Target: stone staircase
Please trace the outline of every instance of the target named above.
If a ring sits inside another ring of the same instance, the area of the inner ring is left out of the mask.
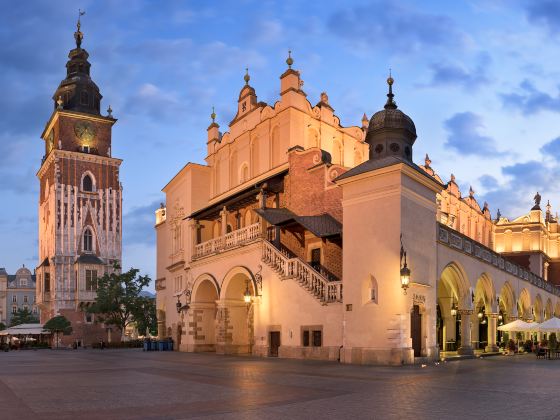
[[[277,273],[282,280],[290,279],[294,279],[316,299],[324,305],[342,302],[342,281],[330,281],[324,276],[308,264],[297,257],[293,257],[284,253],[277,248],[269,241],[263,239],[262,260]]]

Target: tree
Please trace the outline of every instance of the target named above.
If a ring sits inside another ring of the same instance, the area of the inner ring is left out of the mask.
[[[120,267],[116,264],[112,273],[107,273],[102,277],[97,279],[97,296],[94,304],[87,309],[88,312],[96,314],[96,318],[97,322],[102,322],[108,325],[113,325],[121,330],[121,339],[124,337],[126,326],[135,321],[134,315],[142,317],[143,310],[141,308],[145,306],[145,298],[140,295],[142,291],[151,281],[150,276],[138,276],[139,270],[132,268],[128,271],[123,273],[119,271]]]
[[[143,297],[139,297],[138,303],[136,307],[133,312],[133,317],[136,324],[137,329],[140,334],[145,334],[147,329],[151,335],[157,335],[157,325],[156,308],[155,299],[145,296]]]
[[[0,331],[4,330],[6,329],[6,325],[4,323],[0,322]]]
[[[58,341],[59,333],[63,332],[63,335],[70,335],[72,332],[72,327],[70,322],[63,315],[59,315],[54,317],[47,321],[43,327],[43,329],[51,332],[56,334],[56,345],[58,349]]]
[[[25,308],[23,309],[18,309],[12,316],[10,325],[13,326],[29,323],[39,323],[39,320],[29,309]]]

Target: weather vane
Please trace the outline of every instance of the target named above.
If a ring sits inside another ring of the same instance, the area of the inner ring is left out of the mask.
[[[79,8],[79,14],[77,24],[77,30],[74,35],[77,47],[77,48],[81,48],[81,43],[83,39],[83,33],[80,31],[81,27],[81,16],[85,15],[85,11],[80,10]]]

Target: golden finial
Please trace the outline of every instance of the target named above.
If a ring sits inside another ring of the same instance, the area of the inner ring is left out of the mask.
[[[212,122],[212,123],[216,123],[215,122],[216,115],[214,106],[212,106],[212,112],[210,116],[211,116]]]
[[[387,101],[384,107],[386,109],[395,109],[398,107],[397,106],[394,100],[394,95],[392,91],[392,86],[394,82],[394,80],[392,77],[391,73],[391,69],[389,69],[389,76],[387,79],[387,83],[389,87],[389,91],[387,95]]]
[[[248,70],[248,68],[246,68],[246,73],[244,77],[244,78],[246,85],[249,85],[250,77]]]
[[[391,68],[389,68],[389,76],[387,80],[387,84],[390,86],[392,86],[394,82],[394,81],[393,77],[392,79]]]
[[[291,50],[289,50],[288,53],[288,59],[287,57],[286,62],[290,70],[294,62],[293,58],[291,56]]]

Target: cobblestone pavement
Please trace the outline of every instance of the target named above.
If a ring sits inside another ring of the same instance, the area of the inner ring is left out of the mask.
[[[237,419],[464,419],[560,419],[560,360],[536,360],[535,355],[515,356],[500,356],[420,366],[394,367],[364,367],[325,362],[221,356],[212,354],[190,354],[171,352],[145,352],[134,350],[101,350],[63,351],[41,350],[0,353],[0,419],[182,419],[186,418]]]

